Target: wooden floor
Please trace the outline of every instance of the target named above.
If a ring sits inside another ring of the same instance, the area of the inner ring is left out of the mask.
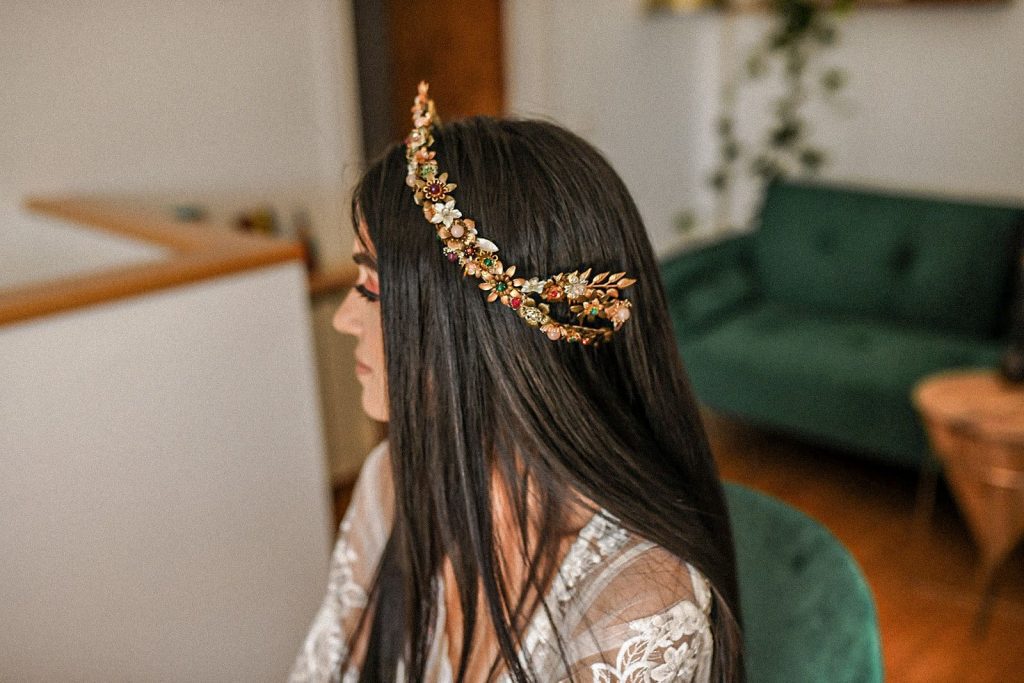
[[[822,522],[840,539],[858,561],[876,597],[887,681],[891,683],[949,682],[1006,683],[1024,680],[1024,549],[1019,548],[1000,573],[998,592],[986,633],[978,638],[971,631],[980,597],[975,572],[978,557],[966,527],[948,492],[941,485],[929,532],[923,535],[913,522],[917,480],[915,474],[807,444],[706,413],[706,425],[722,476],[779,497]],[[335,499],[338,518],[347,504],[349,491],[338,490]]]
[[[999,574],[999,587],[988,628],[982,637],[973,636],[972,627],[980,597],[975,571],[978,558],[967,529],[948,491],[941,485],[928,534],[913,524],[917,475],[762,431],[707,413],[705,421],[722,476],[777,496],[822,522],[843,542],[860,564],[876,598],[887,681],[894,683],[941,682],[1024,682],[1024,553],[1020,547]]]

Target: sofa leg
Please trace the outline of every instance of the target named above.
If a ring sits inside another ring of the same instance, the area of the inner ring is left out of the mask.
[[[937,459],[930,454],[925,459],[920,470],[916,494],[913,525],[913,535],[916,542],[926,542],[930,532],[931,519],[933,515],[938,481],[940,470],[940,465]]]

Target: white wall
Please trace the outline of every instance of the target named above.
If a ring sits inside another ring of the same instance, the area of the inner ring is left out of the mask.
[[[0,556],[0,679],[15,681],[282,681],[324,593],[331,530],[304,270],[292,262],[0,328]]]
[[[0,328],[0,549],[0,680],[282,680],[324,592],[330,524],[309,304],[303,268],[293,263]],[[347,259],[350,238],[345,191],[360,159],[353,36],[348,0],[171,0],[155,3],[115,0],[63,3],[4,0],[0,7],[0,205],[9,206],[27,194],[87,193],[240,202],[270,197],[286,212],[298,201],[309,206],[327,260]],[[90,248],[94,268],[149,256],[79,232],[41,231],[33,236],[56,239],[12,252],[10,243],[27,235],[5,220],[0,226],[0,262],[41,278],[64,274],[68,250]]]
[[[718,23],[707,15],[653,19],[647,15],[640,0],[517,0],[504,5],[509,111],[517,115],[547,117],[582,135],[606,154],[629,188],[645,220],[656,251],[670,248],[677,239],[673,227],[676,214],[689,204],[708,204],[702,188],[710,160],[702,142],[705,126],[693,124],[706,118],[705,102],[715,97],[717,84],[708,72],[714,70],[717,56],[710,47]]]
[[[212,221],[229,220],[241,209],[270,205],[287,226],[295,209],[307,208],[324,263],[348,262],[352,238],[347,201],[361,162],[354,32],[350,0],[201,0],[54,2],[2,0],[0,4],[0,206],[14,205],[26,195],[82,193],[133,197],[149,208],[164,209],[174,203],[193,202],[205,205]],[[339,474],[350,475],[370,445],[362,443],[371,428],[358,407],[358,388],[350,356],[334,348],[339,343],[327,316],[316,315],[317,350],[325,362],[346,360],[341,368],[323,368],[326,415],[343,424],[328,424],[331,455]],[[19,259],[8,269],[54,275],[65,267],[58,254],[92,237],[70,231],[50,242],[53,250],[0,254],[0,264]],[[17,228],[0,218],[0,235],[8,246]],[[343,440],[335,436],[340,430],[357,431],[360,438]]]
[[[173,0],[141,3],[133,0],[96,0],[86,3],[5,0],[0,6],[0,196],[18,197],[26,194],[80,192],[115,194],[203,195],[295,192],[310,206],[326,255],[335,260],[348,255],[345,203],[339,194],[360,159],[354,49],[349,3],[342,0],[217,0]]]
[[[833,117],[822,126],[822,138],[834,141],[835,165],[827,170],[834,177],[867,179],[879,184],[996,197],[1024,197],[1024,129],[1021,125],[1024,98],[1024,5],[1015,2],[982,6],[926,7],[862,12],[842,24],[843,38],[834,60],[848,66],[852,80],[847,95],[855,107],[848,121]]]
[[[584,135],[607,153],[640,204],[656,250],[664,254],[679,245],[672,219],[685,208],[695,208],[705,223],[712,221],[713,198],[705,180],[717,156],[717,138],[713,132],[725,58],[741,66],[747,49],[767,26],[765,16],[744,16],[735,25],[736,54],[720,54],[724,20],[712,12],[650,16],[644,10],[642,0],[569,0],[557,3],[523,0],[509,4],[507,32],[511,107],[516,112],[546,114]],[[1024,128],[1020,124],[1024,96],[1024,4],[998,3],[990,5],[910,6],[890,9],[864,8],[840,22],[840,45],[824,54],[825,62],[845,68],[850,78],[841,111],[815,106],[814,136],[829,152],[833,162],[823,170],[825,178],[896,188],[1005,199],[1024,199]],[[750,135],[762,132],[771,83],[747,89],[740,101],[739,125]],[[757,199],[748,191],[740,191],[733,218],[741,223]]]
[[[823,178],[888,188],[996,200],[1024,200],[1024,128],[1020,125],[1024,93],[1024,4],[1007,2],[984,5],[939,5],[898,8],[864,8],[838,21],[840,43],[821,55],[820,65],[836,65],[846,70],[850,81],[833,106],[818,98],[808,109],[812,118],[814,140],[828,151],[831,161],[822,171]],[[779,92],[777,80],[748,87],[740,103],[740,116],[748,135],[764,130],[771,96]],[[736,27],[736,44],[743,52],[762,35],[766,25],[763,17],[743,18]],[[736,217],[747,216],[756,199],[749,190],[736,197]]]

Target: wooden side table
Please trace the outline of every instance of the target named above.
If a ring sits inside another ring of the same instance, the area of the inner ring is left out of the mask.
[[[994,370],[963,370],[932,375],[921,381],[914,389],[913,400],[924,421],[933,450],[942,462],[947,479],[982,555],[980,574],[982,598],[977,625],[980,629],[986,621],[994,592],[995,572],[1024,535],[1024,386],[1007,384]]]

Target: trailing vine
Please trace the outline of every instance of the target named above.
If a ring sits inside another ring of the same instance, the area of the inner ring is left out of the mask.
[[[731,187],[735,184],[738,167],[742,167],[763,187],[773,180],[799,173],[814,175],[828,160],[827,152],[810,138],[805,105],[815,95],[830,99],[844,87],[847,77],[844,70],[832,66],[813,74],[810,67],[816,55],[835,45],[838,33],[836,18],[853,6],[853,0],[840,0],[829,6],[810,0],[770,0],[769,7],[774,18],[765,36],[747,56],[742,73],[727,75],[722,94],[722,109],[716,123],[718,143],[718,162],[708,179],[719,199],[718,229],[727,227]],[[742,80],[759,80],[773,74],[781,74],[785,90],[774,102],[774,116],[758,146],[740,141],[736,131],[736,94]],[[685,229],[686,214],[680,220],[680,228]]]

